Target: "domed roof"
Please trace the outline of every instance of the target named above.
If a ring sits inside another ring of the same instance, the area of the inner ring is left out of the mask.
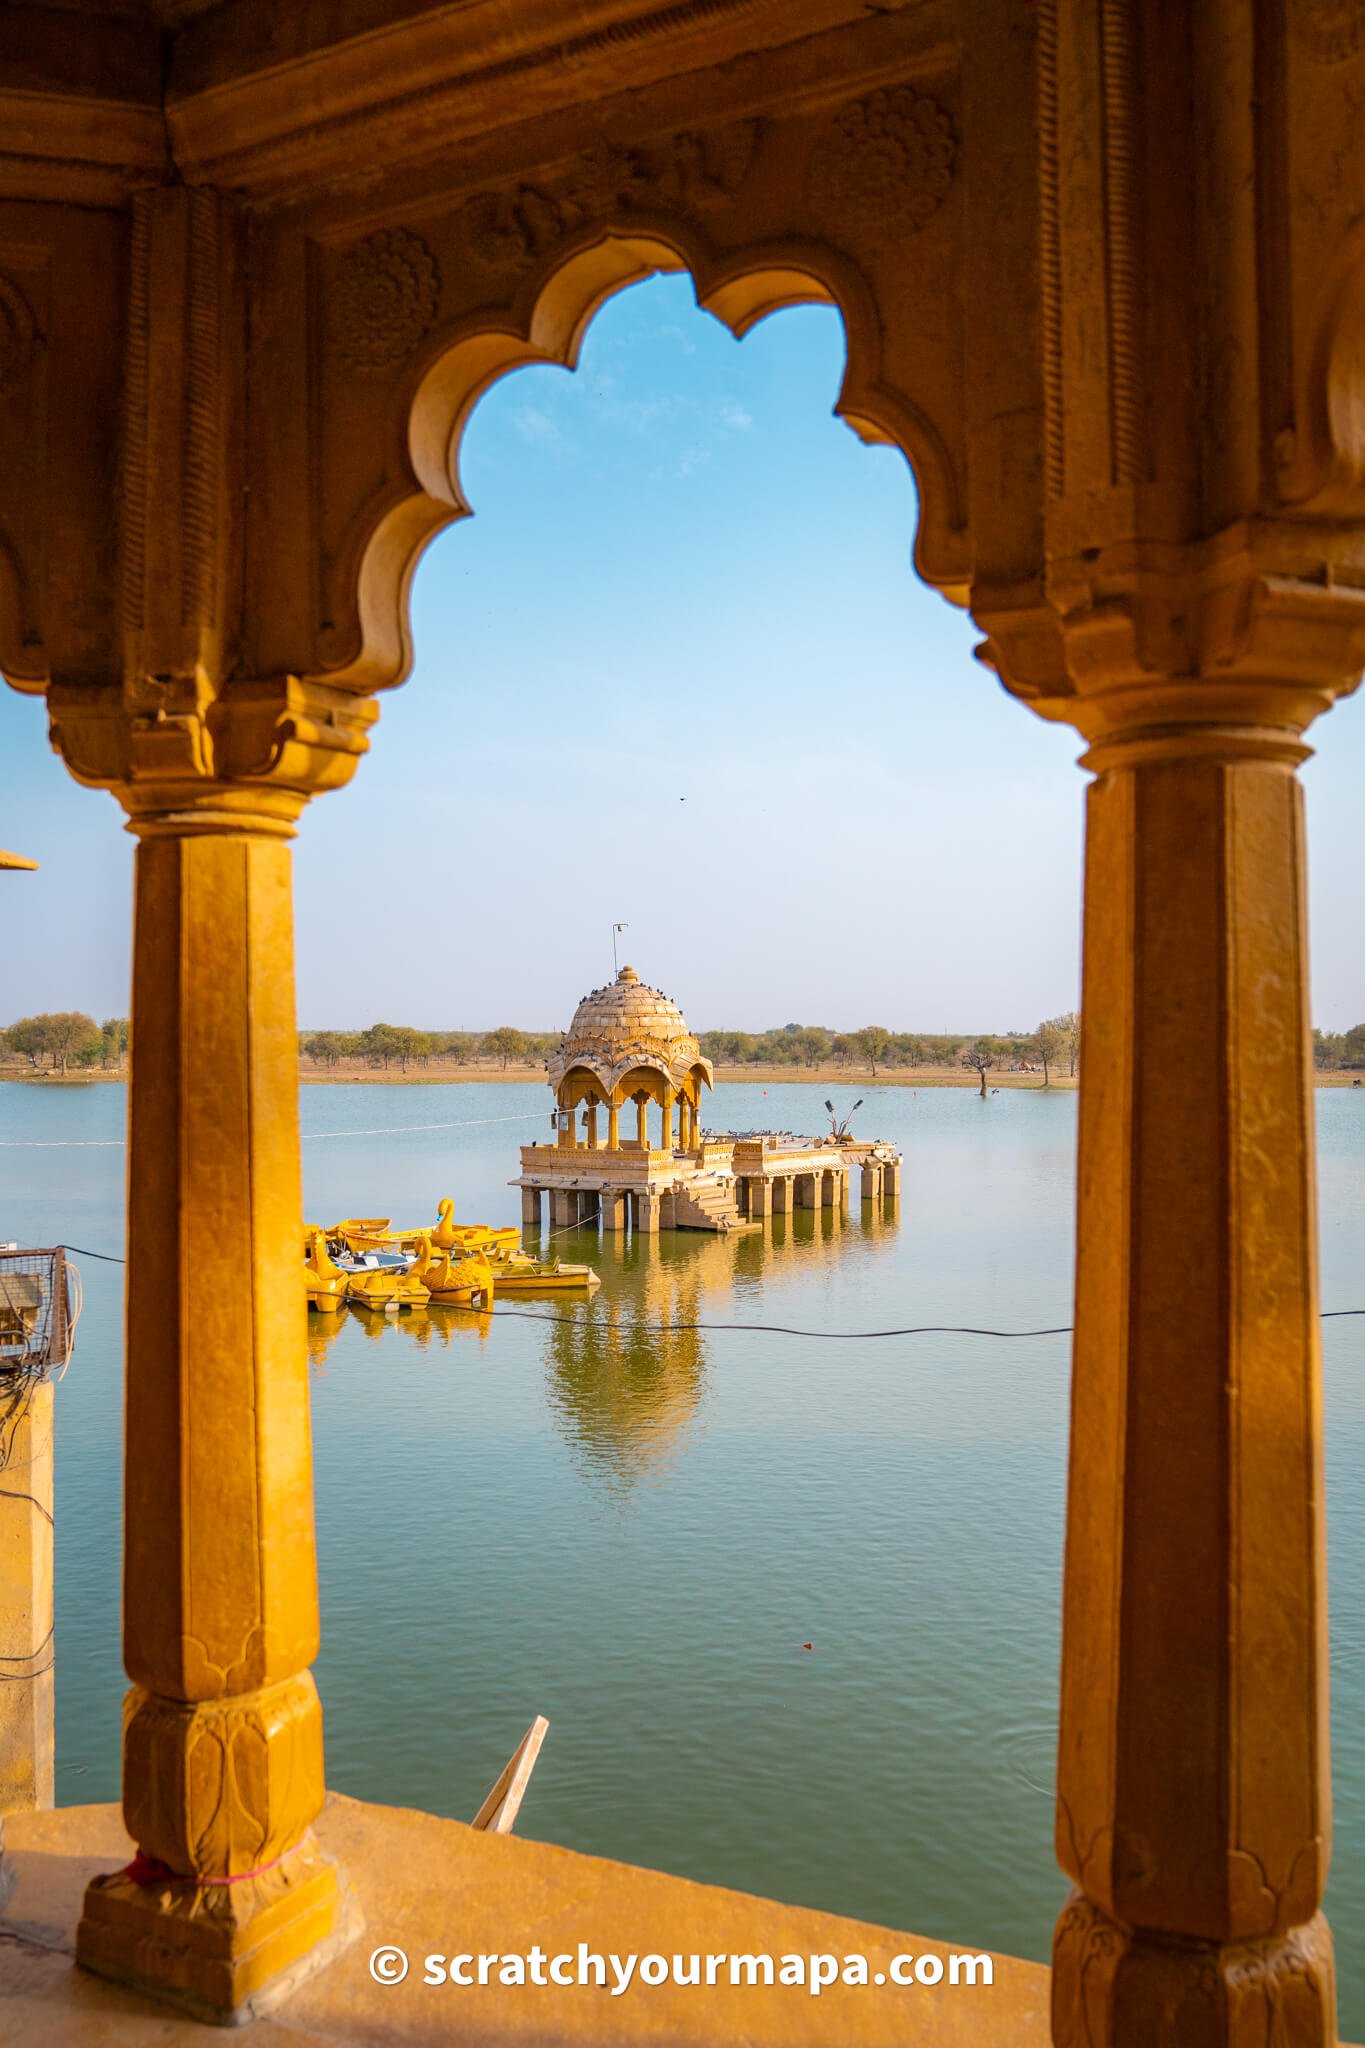
[[[608,1093],[625,1074],[640,1066],[652,1067],[664,1074],[675,1089],[695,1068],[702,1068],[707,1084],[711,1085],[711,1065],[701,1057],[698,1040],[690,1033],[680,1009],[670,998],[641,982],[634,967],[621,968],[614,983],[591,992],[580,1001],[568,1031],[546,1065],[551,1086],[557,1089],[570,1068],[580,1067],[592,1070]]]

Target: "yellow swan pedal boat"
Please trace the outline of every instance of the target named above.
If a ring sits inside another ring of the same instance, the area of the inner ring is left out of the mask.
[[[466,1251],[458,1247],[440,1247],[424,1237],[412,1272],[427,1290],[432,1303],[488,1310],[492,1307],[495,1290],[494,1269],[481,1251]]]
[[[438,1220],[435,1227],[394,1228],[389,1218],[344,1218],[327,1233],[332,1240],[357,1256],[370,1251],[388,1253],[403,1252],[417,1254],[424,1240],[441,1251],[488,1252],[500,1248],[517,1248],[521,1237],[515,1226],[455,1225],[453,1200],[444,1197],[438,1205]]]
[[[424,1306],[430,1299],[429,1291],[413,1271],[391,1266],[376,1266],[346,1273],[348,1306],[371,1312],[396,1313],[404,1309]]]
[[[333,1255],[332,1245],[343,1241],[337,1232],[310,1226],[305,1229],[305,1284],[308,1308],[324,1314],[336,1314],[344,1305],[389,1314],[426,1304],[430,1294],[412,1268],[390,1254],[349,1251],[348,1263],[341,1265]]]
[[[309,1227],[305,1234],[305,1270],[308,1307],[321,1313],[337,1314],[345,1304],[349,1275],[331,1258],[325,1233],[316,1227]]]
[[[523,1248],[517,1227],[456,1223],[452,1198],[440,1199],[435,1226],[396,1230],[388,1217],[346,1217],[325,1231],[309,1231],[309,1305],[324,1311],[341,1305],[331,1285],[335,1277],[345,1282],[341,1297],[362,1308],[408,1306],[431,1300],[459,1306],[475,1306],[501,1292],[592,1291],[602,1283],[591,1265],[539,1258]],[[381,1267],[368,1268],[368,1259],[387,1261]],[[347,1260],[346,1266],[334,1263],[333,1253]],[[401,1287],[404,1277],[412,1282],[411,1291]],[[399,1260],[409,1259],[406,1273]]]

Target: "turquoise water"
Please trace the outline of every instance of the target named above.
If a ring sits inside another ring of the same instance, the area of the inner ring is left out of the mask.
[[[1068,1340],[937,1337],[835,1342],[710,1330],[629,1344],[601,1330],[605,1314],[850,1331],[921,1322],[1028,1328],[1069,1322],[1075,1097],[1061,1092],[869,1089],[855,1128],[903,1145],[906,1192],[896,1221],[796,1217],[729,1242],[691,1234],[626,1245],[569,1232],[557,1248],[597,1264],[605,1282],[594,1304],[504,1297],[505,1318],[484,1332],[460,1315],[313,1330],[313,1389],[329,1782],[358,1796],[469,1817],[536,1711],[552,1722],[519,1829],[599,1853],[940,1936],[1045,1958],[1063,1887],[1050,1852]],[[83,1259],[88,1301],[75,1362],[58,1392],[58,1797],[63,1802],[112,1799],[118,1792],[121,1269]],[[466,1219],[517,1220],[517,1144],[549,1132],[543,1086],[306,1087],[302,1100],[307,1214],[319,1223],[359,1212],[425,1221],[446,1192]],[[1365,1319],[1325,1323],[1337,1838],[1330,1898],[1341,1966],[1343,2036],[1365,2039]],[[122,1251],[123,1089],[0,1086],[0,1138],[45,1145],[0,1151],[0,1237]],[[1325,1307],[1365,1306],[1365,1091],[1318,1092]],[[823,1087],[718,1088],[710,1124],[820,1129]]]

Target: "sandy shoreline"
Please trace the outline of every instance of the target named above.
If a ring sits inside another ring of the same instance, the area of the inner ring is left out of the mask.
[[[976,1074],[969,1071],[944,1067],[891,1068],[875,1075],[832,1065],[809,1068],[758,1065],[716,1066],[716,1083],[757,1085],[802,1084],[865,1092],[874,1088],[980,1087]],[[401,1086],[447,1085],[471,1082],[545,1082],[544,1068],[539,1065],[484,1066],[476,1065],[408,1071],[372,1069],[361,1063],[344,1063],[329,1069],[314,1069],[305,1063],[300,1070],[300,1083],[320,1085],[365,1084]],[[78,1086],[127,1080],[127,1073],[108,1070],[72,1072],[65,1077],[0,1066],[0,1079],[50,1087]],[[987,1088],[1042,1088],[1042,1074],[989,1070]],[[1365,1087],[1365,1075],[1342,1071],[1315,1071],[1314,1082],[1317,1087]],[[1064,1073],[1051,1077],[1052,1089],[1075,1091],[1077,1080]]]

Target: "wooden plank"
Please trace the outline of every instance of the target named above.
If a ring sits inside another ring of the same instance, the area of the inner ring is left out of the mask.
[[[550,1723],[544,1716],[537,1716],[528,1732],[501,1773],[471,1823],[476,1830],[510,1834]]]

